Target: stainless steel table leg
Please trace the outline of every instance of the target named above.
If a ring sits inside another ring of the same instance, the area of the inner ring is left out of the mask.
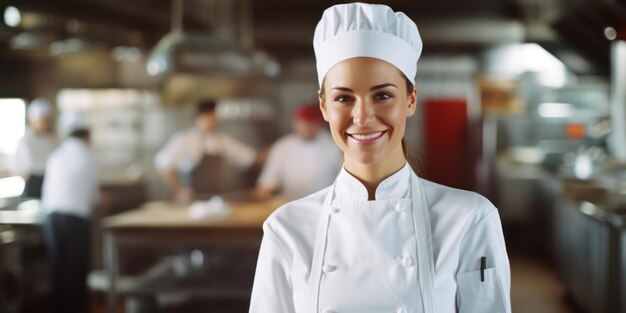
[[[108,275],[109,288],[108,293],[107,302],[108,300],[108,313],[114,313],[118,312],[118,293],[117,286],[118,270],[118,265],[117,244],[113,234],[106,231],[104,239],[104,252],[103,250],[105,270]]]

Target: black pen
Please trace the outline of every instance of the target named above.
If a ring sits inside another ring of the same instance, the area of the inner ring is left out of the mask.
[[[481,283],[485,281],[484,273],[486,269],[486,257],[481,257],[480,266]]]

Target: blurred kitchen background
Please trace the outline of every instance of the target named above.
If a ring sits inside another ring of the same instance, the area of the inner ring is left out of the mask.
[[[27,106],[34,98],[47,98],[53,105],[53,121],[64,112],[82,112],[92,126],[92,142],[99,166],[101,189],[107,200],[93,213],[91,267],[88,281],[91,312],[247,312],[261,228],[225,232],[195,232],[197,224],[180,224],[161,231],[122,219],[137,210],[174,199],[154,165],[154,156],[174,133],[194,125],[195,101],[216,98],[221,131],[260,151],[267,150],[277,138],[291,132],[291,115],[302,103],[316,103],[317,82],[312,44],[313,30],[324,9],[335,2],[324,1],[232,0],[106,0],[1,1],[0,33],[0,312],[47,312],[50,300],[50,274],[39,226],[38,201],[21,197],[25,180],[9,173],[8,161],[25,131]],[[577,312],[600,313],[626,312],[626,0],[455,0],[421,1],[394,0],[385,3],[416,20],[425,49],[418,65],[419,110],[408,122],[406,138],[421,161],[423,178],[482,193],[500,209],[512,267],[512,300],[514,312]],[[241,191],[254,187],[262,163],[247,170],[233,169],[228,189],[230,200],[255,206]]]

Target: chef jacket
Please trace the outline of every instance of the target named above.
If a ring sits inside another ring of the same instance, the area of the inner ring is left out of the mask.
[[[50,134],[38,134],[33,130],[27,127],[25,134],[19,141],[15,152],[11,159],[11,173],[18,175],[33,175],[42,176],[45,170],[47,159],[58,144],[54,136]]]
[[[321,131],[311,140],[305,140],[295,134],[291,134],[282,138],[274,144],[269,153],[267,161],[258,180],[258,185],[275,189],[280,189],[285,196],[292,199],[303,197],[326,187],[332,183],[341,167],[342,154],[335,144],[331,136],[325,131]]]
[[[368,201],[368,192],[363,184],[343,169],[332,186],[307,197],[288,203],[273,213],[264,224],[264,235],[259,255],[250,308],[250,313],[332,313],[379,313],[383,312],[406,313],[422,312],[427,313],[510,313],[510,270],[497,209],[485,198],[475,193],[446,187],[418,178],[406,164],[402,169],[380,183],[376,191],[375,201]]]
[[[155,158],[155,166],[160,170],[175,168],[183,172],[191,172],[199,163],[204,155],[224,155],[229,161],[242,168],[252,165],[256,157],[255,150],[227,135],[220,132],[204,133],[194,128],[180,133],[173,136],[169,141],[157,154]]]
[[[88,219],[91,215],[92,209],[99,199],[99,190],[98,171],[96,158],[86,142],[80,139],[70,137],[63,142],[50,156],[47,163],[42,191],[42,206],[48,213],[55,212],[69,214]]]

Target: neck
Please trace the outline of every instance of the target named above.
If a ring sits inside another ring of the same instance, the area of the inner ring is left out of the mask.
[[[42,136],[48,135],[48,130],[44,130],[36,129],[32,128],[32,131],[35,135]]]
[[[299,136],[300,139],[306,142],[312,142],[316,140],[317,136],[317,134],[309,137],[307,137]]]
[[[214,129],[205,129],[197,128],[197,131],[202,135],[210,135],[216,133],[216,130]]]
[[[375,200],[376,189],[383,180],[397,172],[405,165],[406,161],[401,145],[397,145],[399,146],[387,157],[375,163],[366,164],[357,162],[346,155],[344,156],[345,160],[344,166],[347,171],[361,182],[366,188],[368,192],[368,200]]]

